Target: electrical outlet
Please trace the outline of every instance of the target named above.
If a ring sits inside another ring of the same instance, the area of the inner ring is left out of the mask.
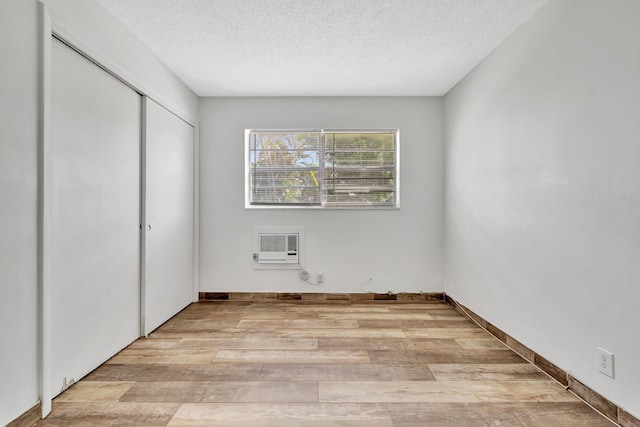
[[[324,279],[324,274],[322,273],[317,273],[317,278],[316,278],[317,283],[323,283]]]
[[[597,347],[597,358],[598,370],[602,373],[614,379],[614,354],[604,349]]]

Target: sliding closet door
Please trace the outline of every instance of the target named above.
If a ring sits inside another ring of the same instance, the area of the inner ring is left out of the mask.
[[[145,98],[146,189],[145,281],[144,292],[144,333],[151,332],[194,300],[193,280],[194,178],[194,128],[153,101]]]
[[[80,379],[139,336],[140,302],[139,268],[140,262],[140,183],[141,99],[140,95],[57,40],[52,41],[52,139],[47,162],[50,173],[47,184],[51,202],[44,210],[50,224],[48,233],[49,269],[47,274],[50,292],[51,322],[51,373],[52,395],[58,395],[65,382]]]

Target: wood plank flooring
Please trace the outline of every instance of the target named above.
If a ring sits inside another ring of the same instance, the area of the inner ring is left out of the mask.
[[[224,301],[194,303],[144,339],[136,341],[54,400],[52,414],[37,426],[89,426],[112,425],[158,426],[389,426],[393,427],[432,426],[611,427],[611,423],[543,373],[447,305],[441,302],[407,303],[385,302],[345,303],[257,302]]]

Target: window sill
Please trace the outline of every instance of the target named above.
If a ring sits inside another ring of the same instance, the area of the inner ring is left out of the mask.
[[[400,206],[372,206],[368,207],[364,206],[334,206],[328,207],[304,205],[306,206],[295,206],[289,205],[285,206],[267,205],[251,205],[245,204],[245,209],[248,210],[357,210],[362,211],[385,210],[400,210]]]

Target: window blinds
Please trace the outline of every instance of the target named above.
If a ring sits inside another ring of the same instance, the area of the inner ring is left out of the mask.
[[[397,203],[397,130],[353,131],[312,130],[294,131],[263,131],[253,130],[248,132],[249,174],[249,201],[251,205],[346,207],[373,207],[380,206],[395,207]]]

